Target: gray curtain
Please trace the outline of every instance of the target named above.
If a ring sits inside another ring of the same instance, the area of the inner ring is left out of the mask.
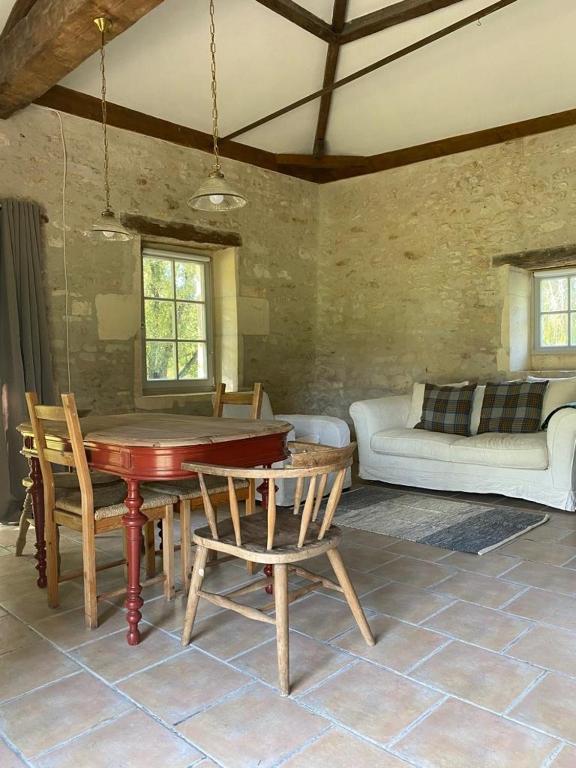
[[[45,299],[42,275],[43,250],[40,207],[36,203],[0,198],[0,377],[3,429],[0,441],[0,522],[17,520],[21,510],[24,494],[21,482],[23,477],[28,474],[27,462],[20,454],[22,439],[16,428],[22,421],[28,420],[25,398],[25,391],[36,391],[41,402],[54,404],[54,391]]]

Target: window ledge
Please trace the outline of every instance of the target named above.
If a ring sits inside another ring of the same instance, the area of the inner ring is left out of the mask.
[[[209,391],[207,392],[173,393],[151,394],[143,394],[135,396],[135,407],[139,410],[156,410],[184,404],[188,402],[209,402],[214,392]]]

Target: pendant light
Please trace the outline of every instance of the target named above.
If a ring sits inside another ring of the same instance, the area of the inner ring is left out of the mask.
[[[212,130],[214,163],[213,168],[208,178],[188,201],[188,205],[197,210],[208,211],[225,211],[240,208],[246,205],[247,201],[243,195],[232,188],[226,180],[221,170],[218,143],[218,120],[216,66],[214,0],[210,0],[209,6],[210,18],[211,87],[212,105]]]
[[[101,104],[103,140],[105,208],[98,219],[85,234],[103,241],[114,241],[119,242],[131,240],[133,236],[131,232],[124,227],[112,209],[110,203],[109,162],[109,155],[107,125],[106,82],[105,59],[105,36],[111,25],[110,20],[106,17],[98,17],[93,20],[101,34],[100,55],[101,85]]]

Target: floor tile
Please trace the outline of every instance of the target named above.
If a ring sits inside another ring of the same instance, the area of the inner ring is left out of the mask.
[[[567,594],[576,594],[576,571],[551,565],[532,562],[522,562],[503,577],[508,581]]]
[[[290,686],[292,694],[300,694],[307,690],[352,661],[349,656],[327,646],[310,638],[291,631],[289,641]],[[263,681],[274,687],[278,686],[277,645],[276,638],[234,659],[233,665],[237,668],[257,677]]]
[[[565,546],[564,543],[552,542],[533,541],[522,536],[501,549],[502,554],[509,554],[521,558],[520,559],[561,566],[572,558],[576,556],[576,547],[570,546]]]
[[[521,587],[476,573],[460,571],[432,589],[435,592],[469,601],[490,608],[497,608],[522,591]]]
[[[545,678],[516,705],[509,714],[514,719],[533,726],[549,733],[571,741],[576,741],[576,719],[574,715],[576,708],[576,681],[550,672]]]
[[[426,588],[438,582],[456,572],[454,568],[450,568],[432,562],[420,560],[409,557],[401,557],[377,569],[374,573],[380,574],[385,578],[390,580],[409,584],[416,587]]]
[[[417,589],[408,585],[397,583],[392,583],[368,594],[362,598],[362,604],[367,608],[415,623],[423,621],[442,608],[453,602],[447,597]]]
[[[195,744],[206,754],[228,768],[268,768],[273,765],[327,728],[327,721],[301,707],[289,698],[283,698],[273,691],[257,683],[253,687],[231,696],[221,703],[186,720],[178,726],[178,731]],[[225,724],[225,738],[223,738],[223,724]]]
[[[494,714],[457,700],[449,699],[394,745],[394,752],[412,761],[421,768],[541,768],[543,762],[557,744],[554,739],[498,717]]]
[[[187,595],[182,595],[169,602],[162,597],[151,600],[145,603],[141,611],[144,620],[157,627],[169,632],[174,632],[182,629],[185,621]],[[200,600],[197,613],[197,621],[199,621],[222,610],[222,609],[205,600]]]
[[[564,541],[565,538],[573,535],[573,530],[567,528],[563,528],[549,522],[531,530],[524,534],[521,538],[534,541],[545,542],[560,542],[569,546],[576,546],[576,538],[571,541]]]
[[[576,748],[571,746],[566,745],[552,764],[551,768],[574,768],[576,765]]]
[[[17,591],[9,598],[0,598],[3,606],[10,612],[27,623],[32,624],[40,620],[83,605],[84,600],[82,589],[76,583],[66,582],[59,585],[59,593],[60,603],[57,609],[48,606],[46,589],[38,589],[33,582],[25,591]]]
[[[4,742],[0,737],[0,765],[3,768],[25,768],[25,764]]]
[[[335,600],[320,594],[314,594],[309,597],[290,605],[289,614],[290,626],[318,640],[327,640],[338,635],[356,625],[348,604],[339,600]]]
[[[360,734],[381,743],[387,742],[418,718],[441,698],[440,694],[385,669],[361,661],[334,677],[304,697],[303,701],[320,714],[324,714]]]
[[[139,673],[120,683],[118,687],[136,701],[170,724],[176,723],[188,717],[226,695],[250,682],[250,678],[197,650],[192,650]]]
[[[359,597],[380,587],[389,582],[389,580],[379,569],[366,573],[348,568],[348,574]],[[318,591],[323,594],[331,595],[335,598],[345,601],[343,593],[321,587]],[[323,575],[336,581],[335,577],[323,571]]]
[[[450,550],[445,549],[408,541],[403,541],[387,548],[387,551],[420,559],[434,562],[435,561],[442,560],[450,554]]]
[[[95,640],[120,630],[127,630],[126,614],[119,606],[101,601],[98,606],[98,627],[89,630],[85,625],[84,607],[46,618],[34,623],[34,628],[49,640],[65,650],[69,650],[89,641]]]
[[[410,672],[412,678],[497,712],[504,712],[522,692],[540,676],[541,671],[527,664],[513,660],[489,651],[456,641],[441,650]]]
[[[576,599],[568,596],[555,594],[553,592],[537,589],[530,589],[522,594],[511,603],[506,606],[505,611],[514,614],[530,619],[547,623],[570,630],[576,631]]]
[[[229,610],[224,610],[194,624],[191,641],[193,645],[198,647],[221,659],[228,659],[240,654],[265,641],[275,636],[275,629],[272,625],[249,619]]]
[[[561,629],[537,626],[513,645],[507,653],[508,655],[548,669],[564,673],[569,675],[576,676],[576,633]]]
[[[16,650],[32,643],[41,641],[38,635],[33,632],[27,625],[5,612],[0,614],[0,655],[12,650]]]
[[[573,533],[569,533],[562,537],[561,542],[562,545],[566,545],[574,547],[576,547],[576,532],[571,532]]]
[[[164,766],[171,768],[187,768],[202,757],[201,753],[182,739],[165,729],[152,718],[138,710],[124,715],[103,727],[90,731],[69,743],[47,754],[36,762],[38,768],[107,768],[119,766],[123,768],[157,768]]]
[[[114,682],[133,673],[182,651],[182,647],[178,640],[157,629],[141,624],[142,641],[136,646],[128,646],[125,631],[121,631],[77,648],[72,655],[95,672],[110,682]]]
[[[344,543],[339,548],[346,567],[352,569],[363,572],[369,572],[393,559],[398,556],[384,548],[378,549],[356,546]]]
[[[342,649],[400,672],[404,672],[425,657],[436,650],[449,640],[443,635],[384,616],[377,616],[369,619],[370,625],[376,639],[376,643],[373,647],[367,645],[357,630],[352,630],[334,640],[333,644]]]
[[[128,701],[86,672],[80,672],[0,706],[0,728],[17,748],[28,758],[47,750],[93,727],[116,717],[134,708]]]
[[[408,768],[407,764],[402,760],[358,738],[347,732],[336,729],[331,729],[310,745],[286,762],[282,764],[282,768],[343,768]]]
[[[363,530],[342,526],[343,540],[345,545],[350,544],[358,546],[364,546],[373,549],[380,550],[393,544],[401,542],[401,540],[395,537]]]
[[[7,653],[0,656],[0,700],[6,700],[24,693],[47,683],[54,681],[79,669],[77,664],[55,649],[46,642],[41,641]]]
[[[500,651],[532,625],[530,622],[487,608],[471,603],[459,601],[432,617],[425,625],[431,628],[452,636],[494,651]]]

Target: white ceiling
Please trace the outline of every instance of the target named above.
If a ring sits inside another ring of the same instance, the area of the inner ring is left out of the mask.
[[[572,0],[521,0],[487,18],[334,92],[327,142],[329,154],[375,154],[576,107],[574,31],[576,27],[576,2]],[[211,131],[208,32],[208,0],[167,0],[107,46],[109,101],[207,132]],[[327,44],[252,0],[216,0],[220,131],[222,136],[321,87]],[[453,6],[342,46],[337,77],[346,75],[493,2],[489,0],[465,0]],[[275,152],[311,153],[319,103],[315,101],[240,137],[238,141]],[[63,85],[98,97],[99,91],[98,59],[93,56],[62,81]],[[348,19],[394,4],[398,0],[349,0]],[[331,21],[333,0],[300,0],[301,4],[326,21]],[[12,0],[0,0],[0,22],[8,13]]]

